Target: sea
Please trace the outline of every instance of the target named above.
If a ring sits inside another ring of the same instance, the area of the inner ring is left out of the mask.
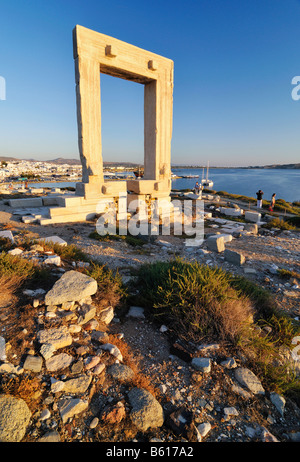
[[[250,169],[228,168],[224,169],[220,168],[210,168],[208,174],[208,178],[213,181],[212,189],[216,191],[225,191],[229,193],[243,195],[256,198],[256,193],[260,188],[264,193],[263,199],[270,200],[273,193],[276,193],[276,199],[283,199],[289,202],[300,201],[300,169]],[[172,190],[179,190],[192,189],[197,181],[201,181],[203,173],[203,168],[173,168],[172,173],[179,177],[172,179]],[[52,188],[75,187],[76,182],[56,182],[54,183],[29,183],[29,187],[44,187]],[[183,178],[190,175],[197,176],[192,178]],[[203,175],[206,177],[206,168]]]
[[[229,193],[243,195],[256,198],[256,193],[260,188],[264,193],[263,199],[267,200],[271,199],[272,194],[276,192],[276,199],[282,198],[288,202],[300,201],[300,169],[247,169],[229,168],[225,169],[219,168],[210,168],[208,174],[208,179],[213,181],[212,189],[216,191],[225,191]],[[172,172],[178,176],[193,175],[199,175],[199,178],[179,178],[172,180],[172,189],[176,189],[180,190],[184,189],[193,188],[197,179],[200,183],[204,169],[172,169]],[[206,177],[206,168],[204,172],[204,177]]]

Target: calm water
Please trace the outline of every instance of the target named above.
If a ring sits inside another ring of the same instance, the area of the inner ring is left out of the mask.
[[[269,200],[274,192],[277,199],[281,198],[289,202],[300,200],[300,170],[294,169],[213,169],[209,169],[209,179],[215,183],[212,188],[216,191],[226,191],[230,193],[244,195],[256,198],[256,193],[258,189],[262,189],[264,193],[263,199]],[[193,188],[197,178],[188,179],[182,178],[172,180],[172,189],[184,189]],[[172,172],[177,175],[198,174],[200,183],[202,177],[202,169],[174,169],[173,167]],[[206,169],[203,174],[206,176]]]
[[[211,168],[209,171],[209,179],[214,182],[212,189],[219,191],[223,190],[231,193],[244,195],[256,198],[256,191],[261,188],[264,192],[264,199],[269,200],[275,191],[277,199],[282,198],[289,202],[300,200],[300,170],[294,169],[215,169]],[[201,181],[202,177],[202,169],[173,169],[172,171],[177,175],[199,175],[199,178],[182,178],[172,180],[172,189],[192,189],[197,180]],[[75,182],[55,183],[30,183],[29,185],[33,187],[55,187],[60,188],[70,186],[75,187]]]

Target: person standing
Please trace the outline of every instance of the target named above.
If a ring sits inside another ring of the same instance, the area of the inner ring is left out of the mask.
[[[276,193],[273,193],[270,204],[269,209],[269,211],[273,212],[274,207],[275,205],[275,201]]]
[[[264,194],[262,190],[260,190],[256,193],[257,197],[257,208],[262,208],[262,200],[263,194]]]

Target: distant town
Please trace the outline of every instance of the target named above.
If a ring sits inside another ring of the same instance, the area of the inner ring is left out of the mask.
[[[80,160],[59,158],[45,161],[39,161],[32,159],[21,159],[5,157],[0,157],[0,182],[3,183],[26,181],[34,182],[77,181],[81,179],[82,173],[82,166]],[[104,175],[108,178],[115,175],[122,176],[126,171],[126,176],[130,175],[134,176],[133,172],[139,165],[132,163],[124,163],[120,164],[111,162],[104,162]]]
[[[82,172],[82,167],[79,159],[74,159],[60,158],[44,161],[39,161],[32,159],[21,159],[10,157],[2,157],[0,159],[0,182],[4,183],[12,181],[41,181],[46,182],[63,180],[66,181],[76,181],[81,178]],[[130,162],[103,162],[105,176],[109,177],[115,174],[121,177],[126,174],[126,176],[130,175],[133,171],[139,167],[144,165]],[[283,164],[281,165],[251,166],[247,167],[237,167],[251,169],[255,168],[276,169],[300,169],[300,164]],[[198,165],[172,165],[172,169],[185,168],[201,168],[204,166]],[[209,168],[236,168],[234,167],[216,167],[212,166]]]

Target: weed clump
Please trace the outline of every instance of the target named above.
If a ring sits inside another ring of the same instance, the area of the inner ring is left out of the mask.
[[[275,217],[277,218],[274,218],[266,224],[262,226],[269,229],[274,228],[278,228],[282,230],[294,230],[297,228],[288,221],[281,218]]]
[[[118,272],[114,274],[112,270],[103,265],[91,261],[90,266],[87,268],[83,269],[84,273],[93,278],[97,281],[98,286],[98,290],[95,297],[100,305],[105,301],[110,304],[114,306],[118,304],[121,299],[125,299],[127,294],[126,290],[123,285],[121,276]]]
[[[152,311],[153,317],[163,322],[169,324],[176,333],[187,340],[192,340],[206,338],[228,340],[234,343],[253,319],[253,307],[250,300],[232,286],[232,276],[221,269],[202,265],[197,262],[189,263],[177,259],[171,262],[159,262],[141,267],[138,276],[138,285],[144,306],[153,307]]]
[[[168,325],[170,331],[185,341],[191,341],[196,343],[213,341],[222,342],[234,351],[239,351],[248,361],[250,368],[260,376],[262,375],[269,388],[281,392],[293,393],[299,396],[300,388],[300,378],[291,371],[291,365],[282,361],[280,354],[280,347],[291,349],[292,339],[300,333],[300,324],[280,312],[270,292],[242,276],[235,276],[221,269],[202,265],[197,262],[185,262],[179,259],[169,262],[159,262],[142,266],[138,272],[139,303],[148,308],[153,318]]]

